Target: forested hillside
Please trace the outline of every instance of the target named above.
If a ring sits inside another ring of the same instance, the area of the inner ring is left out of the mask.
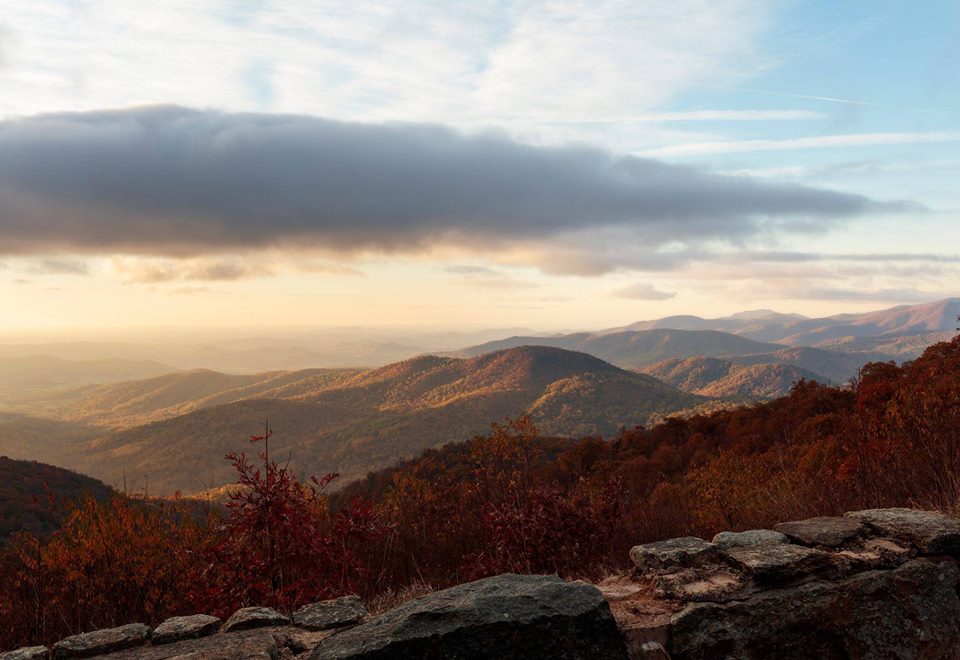
[[[555,435],[610,434],[621,428],[646,423],[650,416],[691,408],[705,399],[682,392],[646,375],[623,370],[589,355],[545,347],[523,347],[466,359],[424,356],[353,375],[333,371],[304,376],[276,376],[284,384],[263,392],[264,397],[199,408],[179,416],[103,435],[74,453],[67,464],[116,485],[124,476],[140,491],[149,485],[151,493],[196,492],[226,484],[231,475],[221,456],[243,447],[242,439],[268,419],[277,433],[277,455],[290,456],[292,466],[309,473],[339,472],[345,482],[429,448],[468,437],[486,430],[491,420],[528,413],[546,432]],[[236,396],[236,390],[228,390],[223,396]]]
[[[60,468],[32,461],[19,461],[0,455],[0,546],[15,533],[21,532],[42,536],[49,534],[59,527],[70,507],[85,495],[103,501],[110,497],[112,490],[98,480]]]

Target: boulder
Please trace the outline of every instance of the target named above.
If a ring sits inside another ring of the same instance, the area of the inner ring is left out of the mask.
[[[167,619],[154,630],[151,636],[152,643],[157,645],[170,643],[182,640],[203,637],[217,632],[222,622],[218,617],[202,614],[173,617]]]
[[[276,660],[280,655],[280,650],[274,637],[270,632],[260,629],[256,629],[225,634],[220,634],[194,639],[189,639],[163,645],[142,647],[103,656],[105,660]]]
[[[598,588],[583,582],[567,582],[555,576],[526,576],[505,574],[460,585],[415,599],[357,626],[330,636],[319,644],[311,656],[311,660],[360,659],[374,660],[432,658],[458,660],[548,658],[608,660],[627,660],[626,647],[606,601]]]
[[[746,547],[767,544],[783,544],[789,542],[786,536],[782,533],[774,530],[760,529],[761,530],[750,530],[739,532],[724,531],[719,533],[713,537],[712,542],[716,545],[723,549],[735,547]]]
[[[717,563],[723,560],[723,550],[716,545],[696,537],[682,537],[633,547],[630,551],[630,558],[638,569],[645,572],[655,570],[661,570],[676,567],[691,567],[700,566],[710,563]]]
[[[901,508],[873,509],[846,513],[845,517],[856,519],[866,523],[880,535],[899,542],[904,542],[914,547],[922,554],[947,554],[960,557],[960,520],[950,517],[938,512]]]
[[[8,652],[0,653],[0,660],[46,660],[49,656],[49,652],[47,648],[43,646],[35,646],[31,647],[25,647]]]
[[[774,529],[796,542],[809,545],[832,547],[838,547],[861,536],[868,528],[857,518],[845,517],[816,517],[804,520],[782,523],[775,525]]]
[[[734,565],[760,582],[782,582],[818,573],[834,565],[835,561],[829,553],[811,548],[789,544],[775,544],[748,547],[730,548],[728,554]]]
[[[109,629],[100,630],[68,637],[56,643],[51,650],[53,659],[64,658],[83,658],[97,656],[120,650],[143,645],[148,641],[152,629],[144,624],[136,623]]]
[[[368,612],[362,600],[358,596],[353,595],[315,603],[304,606],[294,613],[292,619],[294,625],[309,630],[319,631],[359,622],[367,616]]]
[[[290,619],[272,608],[262,607],[246,607],[234,612],[223,625],[220,631],[225,633],[261,627],[281,625],[286,625],[290,623]]]
[[[869,571],[834,583],[815,579],[793,587],[759,592],[745,599],[723,604],[693,604],[673,617],[668,652],[674,657],[693,660],[727,658],[747,659],[786,658],[901,658],[960,658],[960,600],[955,589],[958,576],[957,564],[919,559],[910,561],[891,571]]]

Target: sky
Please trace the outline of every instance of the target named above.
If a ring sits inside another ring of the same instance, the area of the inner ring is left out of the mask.
[[[717,316],[760,307],[817,316],[960,296],[960,5],[954,1],[710,0],[387,2],[33,0],[8,4],[0,14],[0,304],[0,334],[156,327],[375,326],[601,328],[674,314]]]

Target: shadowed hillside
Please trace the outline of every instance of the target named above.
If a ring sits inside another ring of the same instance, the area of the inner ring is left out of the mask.
[[[49,534],[59,526],[70,502],[88,494],[102,501],[110,496],[111,489],[98,480],[57,467],[32,461],[19,461],[0,455],[0,546],[14,533],[21,531],[41,535]]]
[[[589,355],[545,347],[523,347],[467,359],[428,356],[405,361],[302,392],[295,385],[285,399],[252,399],[201,409],[174,418],[120,431],[96,440],[77,458],[84,470],[115,484],[125,473],[138,490],[149,477],[150,493],[193,492],[230,482],[230,468],[222,458],[225,453],[250,447],[243,440],[268,418],[276,434],[270,449],[278,456],[291,454],[294,467],[313,473],[341,472],[345,482],[422,450],[486,431],[490,421],[529,412],[546,433],[557,435],[612,432],[646,422],[651,415],[692,407],[704,399],[675,389],[647,375],[628,372]]]

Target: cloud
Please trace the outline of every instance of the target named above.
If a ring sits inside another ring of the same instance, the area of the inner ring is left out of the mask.
[[[275,271],[271,267],[256,263],[251,263],[239,260],[188,259],[180,260],[163,260],[115,258],[112,263],[114,271],[124,277],[128,283],[151,284],[180,280],[209,281],[229,281],[274,275]]]
[[[52,258],[42,260],[29,268],[28,272],[32,274],[77,275],[89,275],[90,271],[89,264],[83,261],[78,260],[60,259]]]
[[[660,301],[670,299],[676,297],[676,292],[668,292],[659,290],[649,283],[635,283],[622,286],[611,291],[610,295],[614,297],[637,300]]]
[[[949,297],[954,294],[942,291],[938,292],[925,291],[914,288],[897,288],[859,289],[835,287],[811,287],[785,290],[780,295],[784,298],[818,300],[845,301],[869,301],[903,303],[918,303],[931,302]]]
[[[469,275],[489,275],[500,274],[494,269],[486,266],[478,265],[455,265],[445,268],[446,272],[454,274]]]
[[[825,119],[827,115],[817,112],[805,110],[709,110],[677,111],[649,113],[642,113],[619,117],[592,117],[586,116],[579,119],[553,119],[549,123],[603,124],[608,123],[657,123],[680,122],[713,121],[741,121],[804,120]]]
[[[536,284],[524,280],[520,280],[496,269],[480,265],[454,265],[443,269],[448,273],[460,275],[460,281],[464,284],[486,288],[509,289],[526,289],[537,288]]]
[[[652,157],[719,154],[758,151],[775,151],[805,149],[866,146],[953,142],[960,141],[960,131],[934,131],[930,132],[903,132],[831,135],[788,139],[728,141],[695,143],[674,145],[641,151],[638,155]]]
[[[702,170],[583,147],[539,147],[519,143],[497,133],[466,135],[439,125],[391,123],[378,125],[335,121],[303,116],[222,113],[165,106],[124,110],[39,116],[0,123],[0,253],[32,253],[54,250],[188,257],[269,248],[349,253],[366,251],[420,253],[436,246],[493,247],[515,241],[543,241],[571,233],[621,229],[634,241],[652,248],[674,242],[741,241],[770,230],[791,231],[832,228],[840,219],[876,212],[899,212],[918,208],[906,202],[880,202],[864,196],[789,184],[720,176]],[[180,276],[195,279],[235,279],[252,266],[214,264]],[[159,266],[154,281],[172,278]]]
[[[185,295],[195,295],[209,293],[213,291],[207,287],[188,287],[179,287],[172,289],[167,293],[170,295],[178,296]]]

